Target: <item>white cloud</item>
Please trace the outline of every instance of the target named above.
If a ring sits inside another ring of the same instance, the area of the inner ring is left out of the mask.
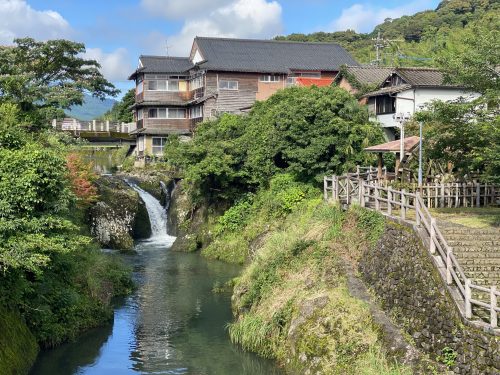
[[[95,60],[101,64],[101,72],[104,76],[104,77],[110,81],[125,81],[130,74],[134,69],[131,64],[128,52],[125,48],[119,48],[112,52],[108,53],[99,48],[87,48],[85,55],[85,58]]]
[[[0,43],[5,44],[11,44],[14,38],[28,36],[40,40],[54,39],[68,37],[71,33],[71,29],[67,21],[57,12],[50,10],[35,10],[23,0],[0,0]]]
[[[142,0],[141,3],[144,8],[148,10],[151,14],[165,17],[168,19],[180,19],[197,17],[201,15],[206,14],[220,7],[230,4],[233,0],[185,0],[181,1],[177,0]]]
[[[330,27],[335,31],[343,31],[348,29],[352,29],[358,32],[369,32],[373,30],[374,26],[381,23],[387,18],[397,18],[406,15],[410,15],[423,10],[429,9],[432,5],[432,1],[428,0],[421,0],[407,3],[407,4],[393,8],[387,8],[379,7],[367,4],[355,4],[348,8],[342,10],[340,17],[333,21]]]
[[[178,34],[167,36],[160,33],[151,33],[146,44],[151,47],[151,53],[165,54],[167,39],[169,47],[169,54],[186,55],[190,50],[193,38],[197,36],[235,37],[254,38],[267,38],[275,36],[282,31],[281,6],[277,1],[257,0],[233,0],[229,2],[225,1],[224,5],[214,8],[209,12],[205,12],[203,16],[187,17],[181,30]],[[192,0],[185,1],[191,4]]]

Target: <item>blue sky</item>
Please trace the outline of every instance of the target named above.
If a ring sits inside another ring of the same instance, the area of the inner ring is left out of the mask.
[[[270,38],[276,35],[352,29],[361,32],[371,31],[374,25],[389,17],[393,18],[436,7],[440,0],[409,0],[405,1],[385,0],[370,1],[356,0],[336,1],[316,0],[105,0],[0,0],[0,43],[7,44],[15,37],[31,36],[37,39],[65,38],[84,42],[87,48],[87,56],[98,60],[106,77],[123,91],[133,86],[126,79],[136,66],[139,54],[166,54],[167,48],[170,55],[187,55],[194,35],[256,38]]]

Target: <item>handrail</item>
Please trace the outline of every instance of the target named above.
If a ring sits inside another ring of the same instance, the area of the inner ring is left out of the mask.
[[[373,203],[372,208],[394,218],[393,209],[400,209],[400,219],[414,223],[414,221],[406,219],[410,210],[415,210],[415,225],[424,229],[425,236],[429,239],[429,251],[432,256],[440,258],[443,265],[443,277],[446,284],[457,288],[460,299],[456,300],[457,304],[463,304],[465,319],[472,319],[472,304],[490,311],[490,327],[498,328],[498,313],[500,309],[497,302],[500,295],[495,286],[486,287],[475,285],[467,278],[452,249],[447,242],[436,222],[429,210],[432,205],[431,199],[444,198],[448,199],[448,205],[459,206],[478,206],[490,202],[496,202],[500,187],[490,184],[447,184],[454,185],[454,190],[449,189],[447,194],[441,194],[445,189],[445,184],[425,185],[421,189],[410,192],[403,190],[396,190],[389,186],[383,186],[370,179],[374,172],[360,173],[361,168],[357,168],[357,173],[352,173],[342,176],[324,176],[324,197],[326,201],[331,196],[335,200],[344,202],[348,205],[354,200],[358,201],[362,207],[366,207]],[[472,297],[472,289],[487,293],[490,297],[488,302],[478,300]],[[427,203],[421,192],[431,188],[441,193],[427,196]],[[364,175],[368,177],[369,181],[363,180]],[[386,208],[382,208],[382,203],[386,204]],[[468,196],[472,200],[467,200]],[[436,200],[435,204],[440,204]]]

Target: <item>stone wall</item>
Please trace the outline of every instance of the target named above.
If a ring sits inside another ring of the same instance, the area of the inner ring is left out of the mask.
[[[380,301],[383,309],[392,316],[395,320],[413,339],[417,347],[430,355],[433,359],[439,356],[438,360],[445,362],[444,358],[448,358],[451,371],[460,374],[500,374],[500,337],[485,326],[469,322],[463,319],[451,296],[450,291],[433,264],[431,256],[421,243],[420,239],[411,227],[388,220],[384,233],[375,246],[365,251],[359,264],[359,270],[363,279],[371,288]]]

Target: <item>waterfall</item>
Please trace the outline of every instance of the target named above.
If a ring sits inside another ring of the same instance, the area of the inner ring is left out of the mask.
[[[151,226],[152,233],[149,241],[165,243],[167,245],[171,245],[176,238],[167,234],[167,211],[156,198],[135,184],[129,181],[126,181],[139,195],[145,204],[148,214]]]

